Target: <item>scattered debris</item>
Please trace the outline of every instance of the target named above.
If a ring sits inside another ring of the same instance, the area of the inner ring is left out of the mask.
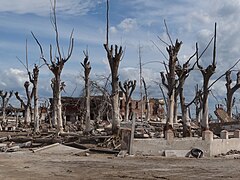
[[[217,157],[222,157],[234,155],[240,155],[240,151],[236,150],[231,150],[226,153],[222,153],[218,155],[214,156]]]
[[[202,158],[203,156],[203,151],[197,148],[193,148],[191,151],[191,155],[196,158]]]

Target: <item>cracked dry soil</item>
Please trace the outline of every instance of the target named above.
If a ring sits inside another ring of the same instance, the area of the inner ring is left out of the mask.
[[[220,180],[233,179],[240,179],[240,159],[228,158],[204,158],[200,159],[188,158],[171,158],[147,156],[145,157],[140,156],[120,158],[113,155],[101,154],[90,154],[89,156],[65,155],[53,154],[35,153],[24,151],[25,152],[7,153],[0,153],[0,179],[9,180],[47,179],[82,180],[94,179],[99,180],[136,179],[152,180],[161,179],[176,180],[193,179],[197,180],[208,179],[216,179]]]

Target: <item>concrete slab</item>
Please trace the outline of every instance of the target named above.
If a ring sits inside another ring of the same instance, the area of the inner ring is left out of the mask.
[[[165,150],[164,153],[166,157],[188,157],[190,153],[190,150]]]
[[[50,154],[54,153],[55,154],[63,154],[61,155],[68,154],[77,154],[83,151],[86,151],[84,150],[83,150],[71,147],[56,143],[49,147],[48,148],[37,151],[37,148],[35,152],[35,153],[39,153]]]

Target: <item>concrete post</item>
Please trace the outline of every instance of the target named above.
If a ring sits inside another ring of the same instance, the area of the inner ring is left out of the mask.
[[[174,138],[174,134],[172,130],[170,129],[166,131],[165,134],[165,138],[168,142],[172,142]]]
[[[202,140],[211,141],[213,141],[213,132],[209,130],[205,130],[207,131],[203,131],[202,134]]]
[[[220,133],[220,138],[223,139],[228,139],[228,131],[224,130],[223,129]]]
[[[235,130],[234,133],[234,138],[240,138],[240,130]]]
[[[129,148],[129,155],[132,155],[133,153],[133,149],[132,151],[133,147],[134,136],[135,128],[135,124],[136,116],[134,112],[133,114],[132,123],[131,130],[131,134]]]

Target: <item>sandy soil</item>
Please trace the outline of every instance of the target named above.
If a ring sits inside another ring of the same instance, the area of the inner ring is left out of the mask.
[[[180,179],[214,179],[218,180],[225,179],[240,179],[240,159],[234,158],[204,158],[200,159],[188,158],[176,158],[154,157],[126,157],[122,158],[104,154],[91,154],[88,156],[79,156],[72,154],[65,155],[50,153],[52,154],[38,153],[33,153],[29,151],[23,151],[25,152],[5,153],[0,153],[0,179],[8,180],[13,179],[22,179],[26,180],[31,179],[50,179],[48,180],[57,179],[72,180],[77,179],[81,180],[88,179],[108,179],[112,180],[119,179],[144,179],[148,180],[163,179],[175,180]]]

